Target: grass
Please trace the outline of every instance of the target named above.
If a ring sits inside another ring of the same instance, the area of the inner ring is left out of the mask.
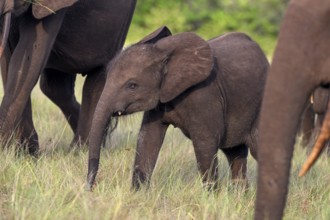
[[[248,192],[238,189],[234,190],[230,182],[228,166],[224,156],[220,154],[220,175],[221,187],[219,191],[210,193],[203,189],[198,172],[191,142],[184,137],[178,129],[170,128],[167,134],[152,180],[151,187],[137,192],[130,191],[131,175],[134,158],[136,140],[141,120],[141,114],[136,114],[120,119],[117,129],[107,142],[107,147],[102,149],[102,153],[100,171],[97,177],[97,184],[93,192],[85,192],[84,187],[86,177],[88,153],[86,149],[70,152],[69,145],[73,135],[61,112],[36,89],[33,93],[33,111],[36,127],[39,133],[42,155],[39,159],[34,159],[27,155],[16,155],[12,147],[6,150],[0,150],[0,219],[134,219],[252,219],[253,214],[256,184],[256,163],[249,155],[248,166],[248,175],[250,186]],[[329,160],[326,156],[322,157],[306,177],[298,179],[298,172],[307,152],[297,145],[293,163],[290,191],[286,212],[285,219],[330,219],[330,188]]]

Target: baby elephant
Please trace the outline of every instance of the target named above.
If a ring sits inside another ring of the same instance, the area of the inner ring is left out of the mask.
[[[246,166],[249,147],[254,158],[256,158],[257,121],[261,103],[266,74],[269,64],[260,47],[246,35],[242,33],[231,33],[206,41],[193,33],[183,33],[171,36],[170,32],[166,27],[162,27],[149,35],[139,42],[123,51],[109,64],[107,81],[96,109],[90,136],[88,182],[88,186],[91,190],[98,169],[101,143],[103,134],[110,117],[123,115],[145,110],[141,128],[138,139],[133,175],[133,187],[138,189],[141,183],[148,183],[155,166],[158,155],[167,129],[170,124],[180,128],[185,135],[192,140],[198,165],[204,184],[215,184],[217,179],[217,152],[220,148],[226,156],[230,165],[233,180],[246,180]]]

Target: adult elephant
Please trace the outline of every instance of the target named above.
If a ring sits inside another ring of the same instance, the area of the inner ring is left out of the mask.
[[[105,67],[107,63],[123,46],[136,4],[136,0],[48,0],[36,1],[14,0],[0,0],[0,12],[4,18],[2,26],[3,34],[0,52],[5,48],[1,68],[5,91],[0,108],[0,135],[6,140],[15,131],[32,154],[38,151],[38,137],[32,121],[30,94],[41,75],[40,86],[42,91],[61,109],[75,134],[73,143],[84,143],[88,140],[88,136],[95,107],[105,82]],[[86,78],[83,89],[83,97],[81,106],[76,100],[74,93],[75,78],[77,73],[82,73]]]
[[[329,72],[330,62],[330,25],[329,21],[330,17],[330,1],[326,0],[292,0],[289,4],[281,28],[278,43],[268,77],[265,90],[261,113],[259,128],[260,133],[258,147],[258,180],[256,204],[255,219],[281,219],[286,201],[293,148],[295,142],[295,138],[303,111],[306,103],[315,88],[319,86],[328,87],[330,82],[330,76]]]

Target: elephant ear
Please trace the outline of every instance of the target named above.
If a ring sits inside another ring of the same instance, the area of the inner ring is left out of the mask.
[[[172,35],[170,30],[169,30],[167,26],[163,26],[146,36],[140,41],[136,44],[151,44],[155,43],[161,39]]]
[[[35,0],[33,1],[32,12],[35,18],[40,19],[41,19],[63,8],[69,7],[70,6],[77,2],[79,0]]]
[[[167,69],[162,82],[160,94],[160,102],[165,103],[172,100],[187,89],[205,80],[210,76],[213,65],[213,57],[211,49],[208,43],[197,35],[196,34],[188,32],[164,38],[156,43],[155,47],[162,51],[166,51],[168,58],[166,69]]]

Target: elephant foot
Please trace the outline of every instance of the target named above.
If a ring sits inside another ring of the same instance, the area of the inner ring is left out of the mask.
[[[93,190],[93,184],[87,183],[86,184],[85,191],[90,192],[94,191]]]
[[[32,137],[29,139],[28,140],[23,138],[23,139],[20,140],[20,150],[21,148],[24,152],[28,152],[31,156],[38,158],[39,156],[40,151],[39,150],[39,146],[38,137],[36,136],[37,137]]]
[[[30,145],[30,143],[27,147],[28,151],[29,154],[34,157],[38,158],[40,154],[39,147],[39,145],[38,144],[34,144]]]
[[[131,189],[134,191],[138,191],[144,186],[145,186],[149,187],[150,183],[149,178],[147,178],[146,174],[140,170],[139,169],[135,169],[133,172],[132,185]]]
[[[11,135],[7,134],[2,134],[1,141],[0,141],[3,148],[7,149],[12,148],[15,152],[16,154],[27,153],[32,156],[36,158],[38,158],[39,154],[39,143],[37,134],[32,135],[28,138],[24,136],[20,135],[20,137],[17,137],[17,134],[12,133]]]

